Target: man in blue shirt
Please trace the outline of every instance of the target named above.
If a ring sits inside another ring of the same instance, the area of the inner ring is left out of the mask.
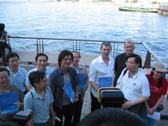
[[[7,69],[9,70],[10,74],[10,84],[12,84],[16,86],[21,89],[24,94],[26,94],[27,90],[26,92],[26,85],[25,81],[26,83],[27,72],[24,68],[20,67],[19,66],[19,56],[18,54],[14,52],[11,52],[7,54],[6,57],[6,61],[9,67]]]
[[[56,115],[53,109],[53,107],[52,103],[54,102],[54,97],[53,99],[52,93],[49,87],[48,86],[48,81],[44,71],[34,71],[29,74],[29,78],[30,82],[33,87],[26,95],[24,101],[24,111],[28,111],[32,113],[32,117],[30,121],[28,122],[29,126],[51,126],[51,125],[50,114],[52,118],[52,125],[54,126],[55,124],[55,115]]]

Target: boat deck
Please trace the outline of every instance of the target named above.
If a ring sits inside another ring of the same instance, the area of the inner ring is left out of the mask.
[[[82,113],[81,118],[82,120],[89,112],[90,114],[90,107],[91,101],[89,87],[86,92],[83,105],[82,109]],[[163,116],[161,120],[156,123],[155,126],[168,126],[168,117],[167,116]],[[31,69],[37,67],[34,65],[30,65],[20,64],[20,66],[24,68],[28,71]]]

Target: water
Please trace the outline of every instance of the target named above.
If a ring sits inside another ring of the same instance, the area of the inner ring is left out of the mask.
[[[68,38],[94,39],[109,40],[124,41],[130,39],[136,42],[146,42],[149,47],[166,63],[168,68],[168,31],[168,17],[160,15],[156,13],[125,12],[118,11],[118,7],[111,4],[93,4],[65,2],[4,2],[0,2],[0,22],[5,23],[6,27],[6,31],[12,36],[42,37]],[[100,50],[90,45],[85,45],[87,51],[94,53],[97,49],[96,53]],[[24,44],[18,43],[12,43],[12,49],[22,49]],[[32,44],[24,43],[25,48],[31,48]],[[51,49],[50,45],[47,46],[49,51]],[[54,48],[54,46],[51,47]]]

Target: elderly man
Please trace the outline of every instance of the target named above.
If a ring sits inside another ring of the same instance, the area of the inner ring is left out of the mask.
[[[10,82],[10,75],[9,71],[5,68],[1,67],[0,70],[0,94],[5,93],[12,92],[16,92],[18,96],[18,103],[16,103],[17,107],[20,108],[22,104],[24,98],[24,94],[23,94],[22,90],[14,85],[11,85]],[[11,115],[3,117],[2,118],[3,121],[12,121],[13,117],[13,114],[11,114]]]
[[[140,108],[143,102],[144,102],[148,99],[150,95],[150,91],[149,84],[148,80],[140,67],[141,67],[141,58],[139,55],[133,54],[129,56],[126,62],[125,62],[127,67],[123,70],[118,80],[117,81],[117,86],[123,93],[126,100],[126,102],[121,106],[124,108],[137,114],[138,115],[140,115]]]
[[[116,86],[117,79],[118,79],[122,71],[126,66],[125,62],[126,62],[129,55],[133,54],[133,52],[135,48],[134,43],[131,41],[129,40],[124,43],[124,48],[125,52],[116,56],[115,59],[114,67],[115,71],[115,76],[114,80],[113,85]]]
[[[31,85],[28,77],[31,72],[39,70],[44,71],[45,71],[47,79],[48,79],[50,74],[53,70],[53,69],[47,67],[48,57],[47,55],[43,53],[41,53],[37,54],[37,56],[35,58],[35,60],[37,67],[29,71],[27,77],[26,81],[26,85],[28,92],[32,87],[32,85]]]
[[[101,55],[92,61],[90,65],[89,72],[89,79],[91,86],[90,92],[91,96],[91,111],[93,111],[100,108],[100,103],[98,101],[98,93],[99,85],[98,78],[101,77],[110,77],[112,78],[114,74],[114,60],[113,58],[109,56],[112,49],[111,46],[110,42],[102,42],[100,50],[101,54]],[[111,85],[112,87],[112,83],[111,81]]]
[[[24,68],[20,67],[19,66],[19,56],[18,54],[14,52],[11,52],[7,54],[6,57],[6,61],[9,67],[7,69],[9,70],[10,74],[10,84],[12,84],[20,88],[25,95],[27,91],[26,90],[26,82],[27,72]]]

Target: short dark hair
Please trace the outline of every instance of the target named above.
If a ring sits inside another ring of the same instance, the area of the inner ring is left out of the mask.
[[[40,56],[45,56],[47,61],[48,61],[48,56],[46,54],[42,53],[38,53],[35,58],[35,61],[37,61]]]
[[[80,121],[82,122],[79,122],[77,126],[136,126],[134,125],[139,126],[147,126],[147,124],[137,115],[127,110],[120,108],[113,108],[107,107],[109,108],[98,109],[92,112],[86,116]]]
[[[9,52],[6,56],[6,62],[9,63],[9,59],[16,56],[18,59],[19,61],[19,55],[15,52]]]
[[[45,75],[46,75],[44,71],[37,70],[39,71],[34,71],[30,73],[28,77],[29,77],[29,80],[32,86],[36,88],[34,84],[35,83],[40,83],[40,79],[44,79]]]
[[[58,64],[60,68],[61,64],[61,63],[63,59],[65,56],[69,56],[70,55],[73,62],[73,55],[71,51],[67,50],[62,50],[59,55],[58,58]]]
[[[77,53],[79,56],[80,59],[81,57],[80,53],[76,51],[72,51],[72,53]]]
[[[4,31],[5,27],[5,24],[1,23],[0,24],[0,31]]]
[[[0,67],[0,72],[6,71],[10,77],[10,73],[8,69],[4,67]]]
[[[140,56],[136,54],[132,54],[128,56],[127,59],[128,60],[130,58],[135,58],[135,63],[139,63],[140,64],[139,67],[142,68],[142,60]]]
[[[102,42],[100,49],[101,48],[102,50],[103,45],[107,46],[108,47],[109,45],[111,50],[112,48],[111,43],[107,41],[106,41]]]

